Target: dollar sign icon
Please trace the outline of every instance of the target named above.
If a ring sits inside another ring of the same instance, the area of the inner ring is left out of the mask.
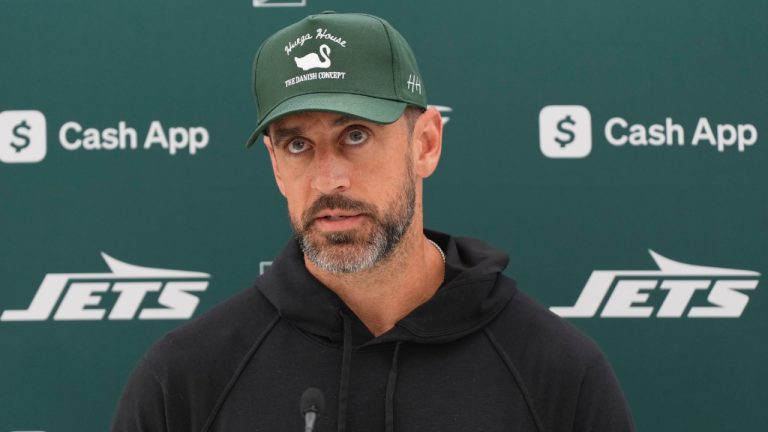
[[[575,134],[573,132],[570,128],[565,128],[566,123],[572,125],[570,126],[575,126],[575,122],[569,114],[566,117],[560,120],[557,124],[557,128],[559,132],[568,135],[564,140],[560,136],[556,136],[555,139],[560,145],[562,148],[573,142],[575,138]]]
[[[28,133],[30,129],[30,127],[25,119],[13,128],[13,135],[17,138],[21,139],[23,141],[21,143],[17,143],[12,140],[10,144],[15,150],[18,153],[30,145],[30,141]],[[26,128],[26,132],[22,131]]]

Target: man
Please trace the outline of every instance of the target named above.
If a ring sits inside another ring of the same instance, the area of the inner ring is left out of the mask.
[[[112,431],[297,431],[305,426],[298,403],[305,390],[314,386],[324,395],[325,405],[314,426],[317,431],[625,431],[634,430],[624,398],[609,365],[593,342],[518,290],[502,273],[508,256],[482,242],[423,229],[422,182],[435,171],[441,152],[442,124],[438,111],[429,107],[416,60],[403,37],[385,21],[369,15],[324,13],[307,17],[270,37],[258,50],[254,64],[254,89],[261,119],[247,146],[254,144],[263,133],[278,188],[285,197],[296,236],[254,286],[166,336],[143,358],[127,385],[113,421]]]

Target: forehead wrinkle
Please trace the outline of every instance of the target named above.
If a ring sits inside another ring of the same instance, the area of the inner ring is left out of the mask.
[[[326,126],[335,127],[339,127],[344,125],[356,119],[346,115],[341,115],[335,118],[327,118],[326,116],[322,116],[319,120],[319,122]]]

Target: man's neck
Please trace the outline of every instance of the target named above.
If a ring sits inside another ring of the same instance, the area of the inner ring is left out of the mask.
[[[366,271],[354,273],[329,273],[321,270],[305,257],[305,264],[309,272],[340,297],[343,302],[348,306],[375,336],[381,335],[392,328],[398,321],[432,297],[442,283],[444,275],[444,263],[441,255],[423,234],[422,227],[411,226],[406,235],[390,256],[383,262]]]

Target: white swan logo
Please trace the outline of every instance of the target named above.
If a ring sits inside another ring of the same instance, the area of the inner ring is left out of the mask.
[[[329,46],[325,44],[320,46],[320,56],[316,53],[310,53],[302,57],[294,57],[295,62],[298,67],[305,71],[317,68],[328,69],[331,65],[331,61],[328,55],[330,54],[331,50]]]

